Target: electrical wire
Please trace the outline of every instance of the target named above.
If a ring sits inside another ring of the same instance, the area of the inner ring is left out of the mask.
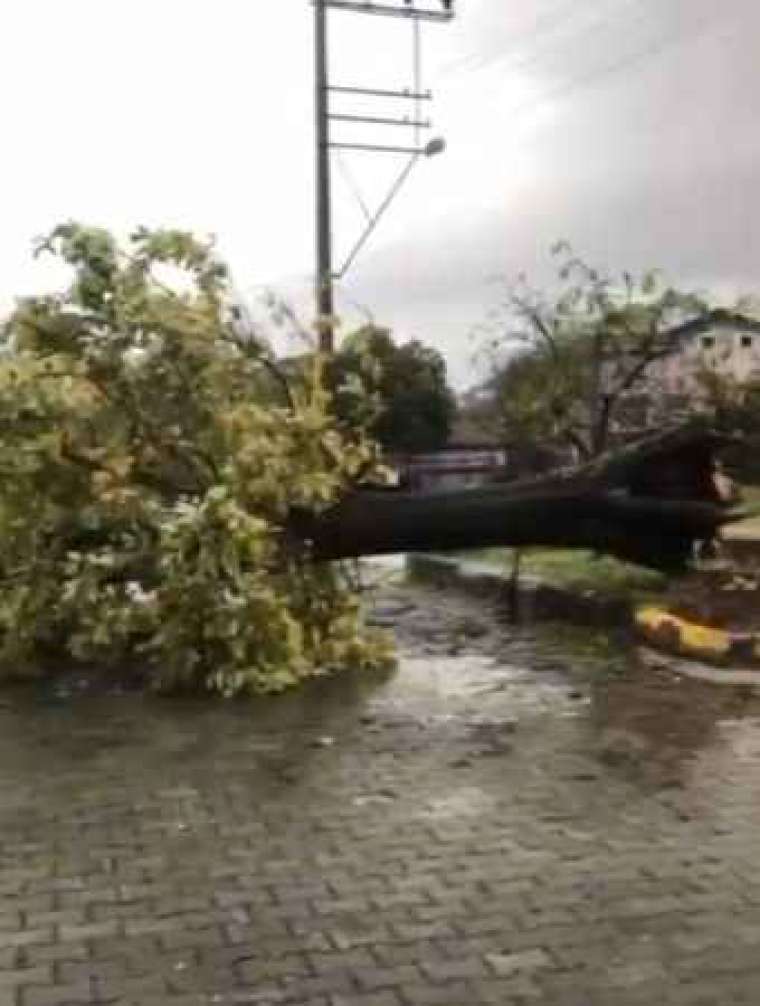
[[[530,29],[518,35],[505,50],[500,43],[498,48],[491,47],[491,51],[472,53],[444,66],[442,71],[447,74],[480,70],[493,63],[500,63],[524,51],[526,46],[532,46],[556,35],[559,29],[575,20],[578,10],[578,0],[562,0],[537,17]],[[610,0],[600,0],[603,5]]]
[[[335,154],[336,162],[346,184],[360,207],[367,222],[371,222],[372,214],[363,196],[358,183],[349,168],[340,150],[335,148]]]
[[[707,16],[697,23],[695,30],[671,32],[663,38],[656,40],[653,44],[601,69],[596,69],[566,82],[554,89],[550,89],[535,99],[517,105],[511,111],[515,114],[524,114],[540,107],[547,102],[564,100],[570,96],[621,72],[644,63],[675,45],[691,39],[700,37],[714,25],[725,19],[725,14],[722,10],[720,14]],[[732,25],[741,18],[741,14],[730,20]]]
[[[367,226],[351,250],[345,262],[338,272],[334,274],[334,278],[340,279],[344,277],[368,239],[406,181],[421,155],[419,150],[411,155],[377,210],[369,221]]]
[[[489,60],[484,66],[492,66],[507,67],[518,70],[523,70],[532,65],[539,63],[548,55],[565,51],[572,51],[586,44],[589,38],[613,24],[623,9],[634,4],[641,7],[641,0],[604,0],[599,7],[586,7],[581,18],[567,18],[558,26],[560,30],[546,32],[523,45],[513,47],[505,53]]]
[[[522,44],[522,40],[530,37],[537,31],[540,35],[540,30],[546,23],[550,23],[555,14],[577,9],[577,0],[561,0],[536,18],[529,30],[518,37],[517,43],[511,47],[519,49]],[[484,54],[480,52],[472,53],[462,56],[444,65],[442,69],[445,74],[457,73],[464,69],[472,69],[474,65],[483,60]]]
[[[638,11],[638,16],[625,22],[627,31],[636,26],[644,24],[650,20],[650,12],[641,10],[641,0],[615,0],[617,5],[615,11],[608,9],[604,16],[595,19],[585,26],[585,30],[564,39],[565,44],[544,49],[525,58],[508,61],[505,69],[525,74],[535,69],[544,67],[551,62],[551,57],[555,56],[554,63],[566,55],[587,49],[596,37],[604,36],[615,26],[626,8],[635,7]],[[493,60],[491,65],[503,66],[503,60]],[[613,13],[612,17],[606,16]]]
[[[413,81],[414,93],[418,96],[415,100],[414,109],[415,126],[414,131],[414,147],[420,147],[420,128],[418,124],[422,117],[421,101],[419,97],[421,90],[422,66],[420,20],[416,18],[412,22],[412,41]]]

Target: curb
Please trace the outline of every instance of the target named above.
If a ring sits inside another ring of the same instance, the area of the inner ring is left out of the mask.
[[[684,657],[666,657],[667,663],[663,665],[663,652],[661,648],[651,648],[642,645],[639,649],[639,655],[645,666],[666,670],[670,673],[713,685],[750,686],[757,688],[760,684],[760,669],[745,667],[734,668],[709,666],[702,662],[690,660]]]
[[[716,684],[760,684],[760,635],[735,633],[691,622],[674,614],[664,607],[653,604],[633,606],[627,602],[601,597],[592,592],[578,593],[525,576],[521,578],[519,603],[522,616],[527,618],[566,619],[580,625],[628,628],[653,651],[680,659],[672,668],[675,673]],[[510,586],[507,576],[487,564],[462,560],[448,555],[407,555],[407,572],[411,577],[441,587],[456,589],[478,598],[505,601]]]
[[[591,591],[575,591],[549,584],[536,578],[525,575],[520,577],[520,587],[518,600],[520,616],[528,619],[567,620],[579,625],[597,627],[632,627],[633,611],[629,602],[601,595]],[[474,597],[507,603],[511,585],[508,577],[488,564],[459,559],[455,557],[428,553],[408,555],[406,559],[408,576],[437,586],[456,589]]]

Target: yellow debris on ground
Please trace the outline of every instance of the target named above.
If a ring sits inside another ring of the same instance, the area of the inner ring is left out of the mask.
[[[727,631],[690,622],[659,607],[650,605],[641,607],[636,611],[635,620],[637,626],[650,641],[663,643],[686,655],[696,655],[715,658],[723,658],[729,654],[731,647],[731,636]]]

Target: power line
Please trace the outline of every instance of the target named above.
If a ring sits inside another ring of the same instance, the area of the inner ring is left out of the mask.
[[[548,57],[558,57],[587,47],[592,39],[604,34],[617,23],[617,19],[627,7],[636,6],[639,10],[639,16],[632,22],[629,18],[625,23],[626,31],[630,31],[632,25],[644,24],[648,19],[649,14],[640,10],[642,0],[615,0],[617,7],[614,13],[608,8],[604,16],[595,19],[586,25],[585,30],[565,38],[566,45],[553,46],[539,51],[520,59],[510,61],[494,60],[491,65],[508,63],[508,68],[515,71],[526,72],[545,63]],[[606,16],[613,13],[612,17]]]
[[[577,0],[560,0],[547,12],[546,10],[536,18],[530,30],[519,36],[517,45],[513,45],[511,49],[519,48],[522,39],[530,37],[534,30],[551,19],[557,11],[577,10]],[[464,69],[471,68],[473,63],[477,63],[483,59],[483,53],[470,53],[469,55],[461,57],[443,66],[443,73],[457,73]]]
[[[549,30],[535,33],[489,61],[489,65],[495,64],[501,66],[508,64],[522,67],[524,63],[541,58],[542,54],[554,52],[563,47],[566,42],[572,42],[586,36],[586,29],[592,29],[609,22],[608,16],[614,7],[627,6],[632,0],[602,0],[597,6],[587,4],[580,11],[577,4],[573,5],[569,15],[550,25]],[[523,54],[528,51],[527,59]]]
[[[548,91],[534,99],[517,105],[510,111],[519,114],[531,111],[550,101],[561,101],[573,94],[625,70],[634,67],[663,52],[672,46],[692,38],[700,37],[711,25],[716,24],[725,17],[722,11],[720,15],[707,17],[698,22],[696,30],[683,32],[679,30],[656,41],[651,45],[617,62],[567,81],[556,88]],[[739,19],[740,17],[731,19],[732,24]]]
[[[499,63],[523,52],[526,45],[556,35],[558,29],[576,19],[578,11],[578,0],[559,0],[561,1],[537,18],[529,30],[519,34],[506,49],[492,47],[490,53],[474,53],[446,65],[443,69],[445,73],[468,71],[476,71],[494,63]],[[609,0],[601,0],[603,4]]]

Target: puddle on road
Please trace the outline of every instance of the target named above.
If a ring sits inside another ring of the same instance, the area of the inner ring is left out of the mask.
[[[404,655],[400,670],[389,687],[371,700],[377,712],[403,710],[408,717],[438,716],[441,725],[448,716],[451,730],[464,726],[476,740],[478,717],[503,723],[512,719],[517,725],[513,748],[524,751],[528,735],[530,750],[540,759],[542,748],[559,753],[557,738],[563,724],[568,763],[577,752],[594,759],[595,770],[580,764],[571,781],[622,775],[649,791],[691,788],[704,794],[730,779],[731,772],[746,771],[749,764],[760,764],[760,697],[755,689],[716,686],[678,676],[664,661],[660,667],[647,666],[626,634],[539,623],[511,628],[497,624],[485,603],[432,590],[415,595],[419,608],[399,615],[397,630]],[[453,634],[448,627],[473,617],[488,622],[488,635],[466,642],[462,653],[447,655]]]
[[[492,810],[496,802],[492,796],[479,787],[471,786],[462,786],[445,795],[432,799],[418,810],[418,816],[436,820],[467,817],[478,817]]]
[[[644,666],[621,636],[549,625],[506,627],[485,604],[442,592],[407,589],[397,583],[384,588],[383,604],[391,611],[401,653],[400,669],[390,674],[349,674],[313,682],[298,692],[274,699],[221,703],[164,700],[134,695],[76,695],[54,706],[28,693],[21,699],[9,692],[0,711],[0,773],[8,782],[22,770],[33,774],[58,761],[84,774],[96,768],[109,773],[161,766],[178,778],[186,764],[201,765],[210,777],[240,763],[253,766],[275,786],[304,781],[325,762],[338,764],[359,749],[369,759],[408,752],[415,758],[432,749],[451,766],[467,771],[473,764],[500,768],[520,762],[528,772],[540,765],[578,789],[622,776],[649,791],[688,789],[721,806],[737,786],[755,785],[747,776],[760,761],[760,701],[754,689],[719,687],[679,677],[663,667]],[[445,817],[486,812],[488,796],[457,781],[457,789],[438,796],[427,812]]]
[[[474,653],[465,653],[459,656],[403,657],[397,673],[389,687],[371,701],[372,711],[400,714],[425,721],[461,720],[477,722],[484,714],[509,707],[512,717],[547,714],[570,715],[579,710],[579,702],[570,697],[574,692],[559,675],[552,681],[538,675],[528,667],[501,662],[490,656]]]

